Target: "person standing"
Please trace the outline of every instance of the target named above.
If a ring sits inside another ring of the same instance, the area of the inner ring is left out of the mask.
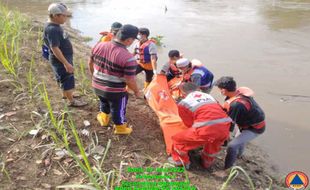
[[[135,55],[137,59],[139,64],[137,68],[136,73],[137,74],[141,73],[143,70],[145,73],[145,77],[144,88],[145,88],[149,85],[152,80],[154,74],[156,74],[157,64],[157,48],[154,40],[148,39],[150,33],[149,29],[145,28],[140,28],[139,31],[139,42],[136,46],[134,50],[134,55]]]
[[[87,103],[76,100],[73,96],[73,92],[75,87],[74,71],[73,62],[73,48],[68,35],[63,29],[60,25],[66,22],[67,18],[70,14],[65,4],[61,3],[53,3],[48,6],[49,20],[45,25],[44,30],[44,42],[49,49],[49,61],[51,65],[57,81],[61,88],[63,93],[63,98],[69,100],[69,106],[76,107],[85,106]]]
[[[128,127],[126,116],[126,110],[128,98],[128,94],[126,90],[126,84],[132,90],[137,98],[141,98],[141,93],[138,88],[136,82],[136,73],[137,63],[135,57],[126,49],[132,44],[136,38],[138,33],[138,28],[132,25],[127,24],[122,26],[114,38],[111,42],[101,42],[95,45],[93,49],[88,63],[89,65],[89,69],[92,75],[92,85],[94,90],[100,101],[100,113],[96,116],[101,126],[108,126],[111,114],[115,129],[113,134],[129,134],[132,132],[132,128]]]
[[[217,86],[221,94],[226,97],[223,107],[227,112],[232,119],[234,123],[238,125],[240,132],[240,134],[229,142],[227,148],[227,154],[225,160],[225,165],[224,169],[227,170],[233,166],[237,158],[242,156],[244,152],[245,146],[248,142],[256,138],[264,132],[266,127],[265,120],[265,114],[261,108],[254,99],[253,96],[254,92],[249,88],[245,87],[236,88],[236,83],[233,77],[224,76],[219,79],[215,82],[215,86]],[[233,132],[234,130],[234,124],[230,131]]]
[[[99,41],[102,42],[108,42],[112,40],[118,31],[122,26],[122,24],[118,22],[113,22],[115,23],[112,23],[111,27],[110,32],[100,32],[100,33],[102,36]]]

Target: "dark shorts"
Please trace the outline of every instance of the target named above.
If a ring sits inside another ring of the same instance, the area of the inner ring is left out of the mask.
[[[75,85],[74,74],[70,73],[67,73],[65,68],[63,64],[60,62],[59,62],[57,58],[56,58],[52,55],[50,55],[49,60],[55,75],[56,80],[62,90],[66,91],[71,90],[75,88]],[[73,64],[73,60],[72,56],[65,56],[68,61],[72,66]]]
[[[145,82],[151,82],[154,74],[153,71],[154,70],[147,70],[142,67],[139,65],[138,64],[136,71],[136,75],[142,72],[143,70],[145,73]]]
[[[126,110],[128,99],[128,95],[127,93],[123,96],[118,98],[106,97],[98,96],[100,100],[100,111],[106,113],[106,114],[110,114],[111,112],[112,119],[115,125],[121,125],[127,122],[126,115]]]

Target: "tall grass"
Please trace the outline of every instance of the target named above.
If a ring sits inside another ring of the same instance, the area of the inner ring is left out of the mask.
[[[77,165],[86,175],[89,180],[90,184],[86,185],[75,184],[66,186],[66,187],[75,188],[98,189],[110,189],[115,185],[114,180],[116,173],[114,170],[108,171],[110,172],[105,172],[102,170],[103,164],[112,141],[109,140],[106,147],[101,160],[97,160],[94,166],[92,167],[89,160],[88,156],[86,153],[84,146],[77,130],[76,126],[70,113],[66,107],[60,117],[55,117],[52,106],[46,89],[45,84],[42,84],[39,89],[41,97],[46,107],[47,107],[50,120],[50,124],[52,128],[50,128],[47,130],[55,144],[59,147],[65,147],[69,154],[75,161]],[[72,150],[71,144],[76,144],[77,148],[78,146],[80,156]],[[73,140],[69,141],[69,135],[73,136]],[[57,188],[64,188],[65,186],[60,186]],[[104,188],[108,186],[110,188]]]
[[[61,131],[59,129],[59,126],[55,116],[54,115],[50,100],[49,99],[45,84],[42,84],[39,88],[39,92],[44,103],[48,110],[48,111],[52,125],[57,131]],[[50,134],[53,140],[56,144],[64,144],[62,143],[61,143],[57,135],[54,131],[55,130],[49,130],[49,134]]]
[[[26,20],[19,12],[13,11],[9,11],[8,8],[0,4],[0,37],[1,35],[0,42],[0,56],[1,64],[7,72],[13,76],[16,80],[18,78],[17,67],[19,66],[20,62],[20,58],[19,54],[20,48],[20,43],[22,39],[23,35],[22,30],[27,24]]]
[[[89,78],[86,73],[85,62],[84,62],[81,60],[80,59],[78,66],[75,70],[75,76],[78,80],[79,87],[78,89],[81,93],[85,95],[92,94],[91,87],[91,82]]]
[[[254,184],[252,180],[244,169],[239,166],[234,166],[230,171],[230,173],[227,179],[223,184],[220,190],[224,190],[227,189],[228,184],[232,182],[239,174],[239,172],[242,172],[245,176],[248,181],[251,190],[255,190],[255,188]]]
[[[35,60],[34,59],[34,55],[32,55],[31,60],[29,64],[29,68],[26,76],[28,85],[28,92],[30,97],[32,98],[34,97],[34,93],[35,81],[36,83],[35,77],[33,73],[33,68]]]
[[[8,171],[6,169],[5,161],[4,161],[2,153],[0,155],[0,168],[1,172],[5,175],[10,182],[11,182],[11,178]]]

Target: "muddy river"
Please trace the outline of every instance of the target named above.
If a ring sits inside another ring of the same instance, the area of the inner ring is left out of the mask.
[[[297,170],[305,171],[310,176],[310,150],[309,146],[310,132],[310,86],[310,0],[178,0],[160,0],[156,1],[146,0],[70,0],[64,1],[73,12],[73,16],[69,23],[73,27],[80,30],[84,35],[92,37],[91,46],[98,40],[100,31],[108,30],[112,22],[116,21],[133,24],[142,27],[148,27],[151,31],[151,36],[160,35],[164,36],[163,41],[164,45],[159,51],[159,65],[166,61],[167,53],[170,49],[179,49],[186,57],[200,59],[214,73],[216,78],[225,75],[233,75],[241,86],[248,86],[255,90],[257,100],[265,110],[269,129],[262,136],[253,141],[267,153],[283,175],[290,171]],[[0,0],[8,5],[30,15],[42,16],[43,21],[46,17],[48,4],[53,1],[33,0]],[[222,100],[217,91],[213,89],[212,93],[217,99]]]

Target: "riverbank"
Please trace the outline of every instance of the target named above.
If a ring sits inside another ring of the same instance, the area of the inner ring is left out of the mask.
[[[131,96],[128,106],[128,118],[134,129],[133,135],[127,136],[116,136],[112,134],[112,129],[99,127],[95,119],[98,111],[98,101],[92,92],[86,63],[91,48],[83,43],[83,37],[74,29],[66,28],[73,42],[75,53],[75,76],[77,80],[77,90],[80,99],[87,101],[89,105],[81,109],[70,108],[69,110],[65,108],[60,91],[53,79],[53,74],[48,62],[41,57],[41,39],[43,23],[31,19],[16,12],[12,18],[11,13],[1,21],[7,25],[21,23],[16,32],[7,27],[7,39],[6,44],[9,52],[6,61],[1,56],[0,95],[0,126],[0,147],[1,153],[0,162],[3,169],[0,175],[0,189],[52,189],[60,185],[69,184],[91,184],[98,189],[112,189],[120,184],[121,180],[134,181],[135,174],[126,171],[128,167],[139,168],[159,168],[165,166],[167,157],[161,131],[156,116],[143,100],[135,100]],[[269,176],[274,179],[274,189],[280,189],[278,180],[270,170],[271,166],[264,155],[258,147],[250,145],[244,159],[237,162],[252,178],[256,189],[264,189],[269,187]],[[191,184],[199,189],[219,189],[226,179],[219,179],[211,173],[223,167],[223,154],[218,157],[214,167],[206,171],[197,166],[186,173]],[[240,174],[230,185],[228,189],[250,189],[244,177]],[[11,61],[12,55],[17,55],[14,64],[8,64],[10,69],[4,69],[4,63]],[[184,181],[186,176],[180,173],[179,180]],[[12,48],[17,41],[20,46]],[[19,36],[15,41],[13,36]]]

